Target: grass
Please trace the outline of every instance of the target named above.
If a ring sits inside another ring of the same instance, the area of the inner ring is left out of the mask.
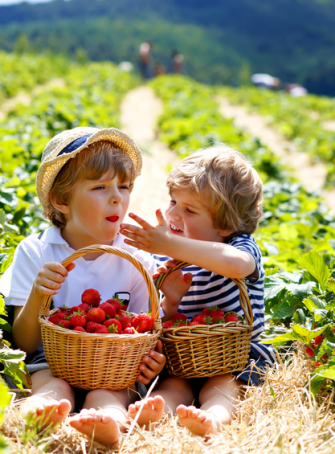
[[[268,370],[264,385],[260,387],[246,387],[244,399],[237,403],[237,412],[232,424],[223,428],[223,432],[207,441],[192,435],[178,423],[176,417],[166,415],[154,431],[149,432],[136,427],[130,437],[123,436],[119,445],[112,448],[107,448],[94,443],[78,433],[66,422],[53,434],[38,435],[34,427],[27,428],[19,413],[20,400],[8,407],[5,419],[0,431],[4,436],[13,453],[73,453],[94,454],[118,452],[124,454],[144,453],[149,454],[194,454],[198,453],[215,454],[275,454],[280,453],[329,454],[335,452],[335,434],[333,430],[335,421],[333,394],[330,389],[324,388],[317,399],[312,398],[308,389],[308,377],[313,367],[313,362],[306,360],[302,351],[290,352],[288,361],[279,361],[276,367]]]

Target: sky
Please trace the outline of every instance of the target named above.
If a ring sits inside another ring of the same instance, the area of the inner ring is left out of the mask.
[[[24,2],[21,0],[0,0],[0,6],[10,5],[14,4],[18,4]],[[44,3],[51,0],[25,0],[29,3]]]

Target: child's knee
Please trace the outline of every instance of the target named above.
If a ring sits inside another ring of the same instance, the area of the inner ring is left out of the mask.
[[[116,391],[112,391],[104,389],[96,389],[88,392],[86,396],[83,408],[96,408],[100,407],[101,408],[110,405],[117,405],[117,406],[121,405],[125,407],[129,405],[127,392],[126,390]]]

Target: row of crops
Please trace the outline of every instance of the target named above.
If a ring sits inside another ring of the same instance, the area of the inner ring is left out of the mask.
[[[320,386],[332,386],[335,382],[335,318],[334,314],[335,274],[335,217],[327,208],[321,198],[307,191],[291,178],[279,159],[258,139],[236,128],[231,120],[222,117],[215,99],[218,92],[228,97],[234,102],[256,108],[277,128],[299,144],[305,140],[310,144],[304,151],[318,154],[316,142],[314,149],[297,118],[292,104],[300,103],[299,115],[308,117],[308,111],[318,112],[320,120],[331,118],[333,100],[315,97],[293,100],[281,95],[249,88],[234,89],[203,86],[185,76],[163,76],[149,83],[164,103],[164,110],[159,119],[158,130],[159,139],[169,145],[181,158],[202,147],[207,147],[217,142],[224,142],[244,152],[254,163],[264,182],[264,215],[255,237],[262,251],[266,273],[266,314],[269,326],[263,340],[275,342],[279,349],[300,340],[313,360],[312,392],[316,393]],[[139,80],[109,63],[89,63],[84,66],[67,63],[56,65],[57,59],[48,57],[24,57],[27,82],[23,83],[19,76],[20,66],[14,57],[0,54],[0,64],[13,65],[10,70],[15,89],[5,91],[7,76],[0,70],[0,110],[2,100],[17,93],[23,89],[27,90],[61,76],[64,83],[38,90],[28,106],[17,104],[0,124],[0,242],[0,274],[9,266],[16,246],[28,234],[43,229],[45,225],[36,196],[35,179],[42,151],[47,141],[58,132],[77,126],[119,126],[119,103],[125,93],[137,85]],[[0,359],[5,371],[19,387],[24,388],[29,385],[29,377],[23,362],[23,352],[12,351],[4,342],[0,351]],[[0,323],[4,329],[11,329],[4,318],[4,302],[0,299]],[[322,160],[332,150],[330,142],[323,142]],[[45,68],[43,78],[38,70],[40,64]],[[285,130],[283,117],[293,130]],[[8,402],[8,397],[0,401],[0,409]],[[0,396],[6,396],[1,390],[5,385],[0,380]]]
[[[217,93],[225,96],[234,104],[246,106],[251,111],[256,111],[264,117],[269,125],[273,126],[276,130],[294,142],[298,150],[309,154],[313,162],[321,161],[325,163],[327,171],[327,176],[326,187],[335,187],[335,134],[332,126],[329,131],[327,127],[327,122],[333,121],[335,117],[335,99],[310,94],[306,96],[295,98],[284,92],[273,92],[269,90],[261,90],[255,87],[241,87],[239,88],[221,87],[217,89]]]

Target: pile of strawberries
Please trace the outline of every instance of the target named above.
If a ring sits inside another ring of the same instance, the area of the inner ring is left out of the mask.
[[[212,306],[204,309],[202,313],[194,317],[189,321],[185,314],[177,313],[172,317],[172,319],[163,323],[163,328],[166,329],[179,327],[186,326],[209,325],[220,324],[225,324],[231,322],[235,323],[239,321],[243,320],[243,318],[235,312],[225,312],[221,310],[216,306]]]
[[[49,321],[64,328],[77,331],[91,333],[108,334],[112,333],[119,334],[131,334],[149,332],[152,330],[154,321],[151,314],[143,313],[134,316],[126,311],[126,305],[122,305],[123,300],[120,300],[116,297],[100,303],[101,297],[98,291],[94,289],[86,289],[81,296],[81,304],[72,308],[64,307],[49,317]]]

